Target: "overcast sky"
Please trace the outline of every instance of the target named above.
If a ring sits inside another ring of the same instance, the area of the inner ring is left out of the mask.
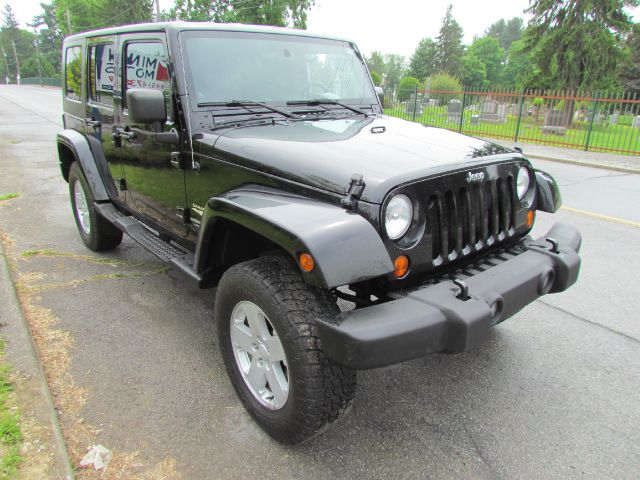
[[[397,53],[409,57],[422,37],[436,37],[448,3],[453,3],[453,15],[463,28],[465,43],[470,43],[475,35],[481,35],[489,25],[500,18],[525,17],[523,10],[529,5],[529,0],[394,0],[387,2],[376,0],[316,0],[315,5],[309,13],[308,20],[308,29],[317,32],[350,38],[356,41],[362,51],[367,55],[374,50],[379,50],[385,53]],[[8,0],[23,28],[40,10],[39,3],[44,0]],[[174,4],[173,0],[160,0],[161,8],[167,9]],[[640,7],[633,11],[635,21],[640,21]],[[0,0],[0,5],[8,2]]]

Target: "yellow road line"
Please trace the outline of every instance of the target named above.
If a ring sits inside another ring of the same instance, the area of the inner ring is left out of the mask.
[[[566,206],[562,206],[561,209],[570,212],[594,218],[611,222],[625,225],[637,228],[640,228],[640,222],[636,222],[620,218],[597,213],[589,211]]]

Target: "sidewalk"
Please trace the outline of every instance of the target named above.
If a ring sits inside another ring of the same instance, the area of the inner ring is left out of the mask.
[[[1,335],[5,342],[5,358],[12,368],[15,379],[15,390],[21,417],[20,423],[24,442],[21,453],[23,458],[19,474],[25,478],[44,478],[56,480],[71,480],[74,475],[61,432],[53,402],[43,370],[36,353],[29,329],[18,303],[9,269],[4,246],[0,243],[0,320]]]
[[[486,138],[488,140],[505,146],[509,148],[518,147],[522,148],[524,155],[533,158],[554,161],[598,168],[603,168],[620,171],[628,173],[636,173],[640,174],[640,156],[631,156],[602,152],[594,152],[577,149],[558,147],[543,145],[492,139]]]

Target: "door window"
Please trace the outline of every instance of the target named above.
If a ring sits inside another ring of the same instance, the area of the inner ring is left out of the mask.
[[[161,42],[136,42],[127,44],[125,50],[126,67],[125,72],[125,91],[130,88],[142,88],[157,89],[163,91],[167,97],[171,90],[166,52],[164,46]]]
[[[65,52],[65,87],[66,97],[69,99],[79,101],[81,100],[82,70],[82,46],[73,46],[67,48]]]
[[[113,106],[113,94],[115,82],[115,69],[114,44],[92,45],[89,50],[89,84],[91,100],[109,106]]]

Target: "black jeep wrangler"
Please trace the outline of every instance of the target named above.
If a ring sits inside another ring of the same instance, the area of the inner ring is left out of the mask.
[[[215,307],[219,347],[231,380],[243,404],[264,430],[281,442],[296,443],[312,437],[344,412],[354,397],[356,370],[380,367],[437,352],[463,352],[483,342],[491,328],[542,295],[565,290],[577,280],[581,235],[572,227],[558,223],[542,238],[529,238],[536,211],[556,212],[562,200],[552,177],[534,169],[521,153],[478,139],[385,116],[380,99],[357,47],[349,41],[285,29],[200,23],[157,23],[100,30],[66,38],[64,45],[64,129],[56,138],[62,174],[69,184],[72,209],[81,238],[89,249],[98,251],[116,248],[125,233],[203,288],[217,287]]]

